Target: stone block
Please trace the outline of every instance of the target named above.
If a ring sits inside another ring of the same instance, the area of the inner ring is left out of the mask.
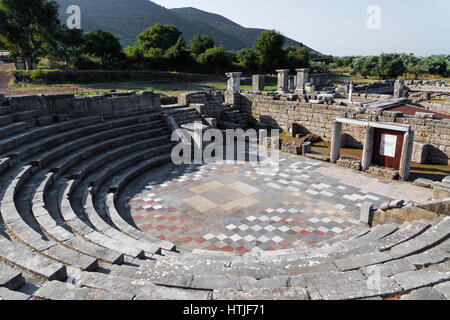
[[[373,204],[368,202],[366,202],[362,205],[361,209],[360,218],[360,222],[364,224],[369,225],[371,224],[371,213],[373,209]]]
[[[412,161],[416,163],[423,164],[428,160],[429,153],[431,146],[432,145],[415,142],[414,143],[413,150]]]

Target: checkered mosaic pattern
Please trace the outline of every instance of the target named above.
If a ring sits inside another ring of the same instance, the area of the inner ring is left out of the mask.
[[[201,166],[190,165],[177,167],[171,164],[152,172],[141,178],[143,184],[136,186],[136,196],[130,200],[132,218],[139,228],[162,240],[168,240],[174,243],[182,250],[202,249],[244,253],[256,247],[265,250],[275,250],[312,244],[332,238],[343,232],[357,222],[362,204],[367,201],[377,204],[392,200],[356,187],[343,184],[335,179],[318,174],[315,170],[328,164],[299,157],[288,156],[280,161],[280,170],[275,174],[270,175],[250,165],[213,164]]]

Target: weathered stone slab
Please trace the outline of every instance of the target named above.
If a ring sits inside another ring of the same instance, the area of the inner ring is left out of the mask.
[[[304,274],[315,273],[323,272],[338,271],[335,264],[334,264],[330,262],[326,263],[323,263],[307,265],[290,265],[286,267],[286,271],[287,275],[292,276],[300,275]]]
[[[25,281],[23,277],[21,272],[10,267],[0,262],[0,287],[5,287],[11,290],[15,290],[19,288],[24,282]]]
[[[409,294],[402,296],[401,300],[422,300],[420,301],[430,300],[434,301],[435,300],[447,300],[439,291],[433,288],[423,288],[421,289],[415,290]]]
[[[383,264],[376,265],[369,269],[369,267],[362,268],[361,271],[367,278],[373,275],[373,270],[377,270],[382,277],[390,277],[397,274],[409,271],[414,271],[416,270],[415,266],[403,259],[399,260],[395,260],[387,262]]]
[[[114,292],[109,292],[104,290],[89,288],[78,288],[72,284],[56,281],[50,281],[52,282],[47,282],[39,289],[32,296],[42,299],[49,300],[132,300],[134,296],[129,294]]]
[[[204,300],[211,300],[211,291],[192,290],[188,290],[176,288],[158,287],[154,288],[146,287],[138,291],[134,300],[193,300],[197,301]]]
[[[390,249],[411,239],[420,234],[430,227],[429,223],[422,221],[414,221],[403,226],[393,234],[381,239],[377,240],[375,244],[380,251],[385,251]]]
[[[443,273],[436,271],[418,270],[420,271],[412,271],[399,274],[392,277],[398,284],[402,286],[405,291],[422,288],[422,287],[433,286],[446,281],[450,281],[450,272]]]
[[[385,253],[377,252],[369,253],[356,256],[353,256],[346,258],[334,261],[335,265],[337,266],[340,271],[346,271],[358,269],[363,267],[377,264],[382,263],[389,261],[393,259],[391,255]]]
[[[435,289],[439,292],[448,300],[450,300],[450,282],[449,281],[439,284],[433,288]]]
[[[214,276],[199,276],[195,275],[190,285],[190,288],[197,289],[207,290],[222,289],[228,288],[238,290],[242,289],[238,278],[220,275]]]
[[[360,299],[374,297],[392,295],[401,292],[402,288],[395,283],[392,279],[382,277],[377,285],[369,281],[357,281],[344,283],[328,284],[314,286],[312,287],[308,287],[308,291],[312,300],[339,300]]]
[[[27,300],[31,297],[30,295],[15,291],[13,291],[7,288],[0,287],[0,300],[11,300],[15,301],[20,300]]]
[[[245,291],[239,291],[231,289],[227,289],[215,290],[213,293],[213,300],[234,300],[238,301],[245,300],[257,300],[261,301],[274,300],[309,300],[308,293],[305,288],[274,288],[270,289],[256,289]]]
[[[432,264],[437,264],[445,261],[450,258],[450,253],[448,253],[436,247],[419,254],[418,254],[405,258],[405,260],[419,268],[426,267]]]
[[[339,283],[343,283],[341,284],[348,283],[358,281],[362,281],[366,279],[364,275],[359,271],[351,271],[347,272],[327,272],[312,274],[305,274],[304,277],[306,286],[309,287],[319,285],[329,285]]]

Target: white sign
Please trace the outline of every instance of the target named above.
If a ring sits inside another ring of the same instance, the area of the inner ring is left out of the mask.
[[[395,158],[396,152],[397,140],[397,136],[391,135],[382,134],[381,138],[380,149],[380,155]]]

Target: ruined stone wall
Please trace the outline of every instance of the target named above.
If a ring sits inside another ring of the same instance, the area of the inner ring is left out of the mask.
[[[161,96],[152,92],[144,92],[138,95],[134,93],[112,93],[105,95],[82,97],[74,97],[74,95],[68,94],[44,95],[13,96],[6,98],[3,104],[9,106],[12,112],[36,111],[41,114],[66,114],[71,117],[77,117],[101,114],[108,116],[117,115],[141,111],[148,108],[161,108]]]
[[[383,111],[334,105],[314,104],[292,101],[274,100],[276,96],[250,93],[240,93],[239,104],[242,111],[250,113],[255,121],[269,123],[276,127],[282,128],[286,130],[291,127],[292,123],[298,123],[310,132],[319,136],[327,141],[331,140],[333,122],[338,117],[346,117],[355,119],[404,124],[410,125],[415,133],[415,142],[433,145],[430,151],[429,158],[432,162],[447,164],[450,157],[450,120],[421,119],[416,117],[404,116],[401,112]],[[343,132],[346,136],[346,146],[361,147],[364,141],[365,129],[358,126],[343,124]]]

